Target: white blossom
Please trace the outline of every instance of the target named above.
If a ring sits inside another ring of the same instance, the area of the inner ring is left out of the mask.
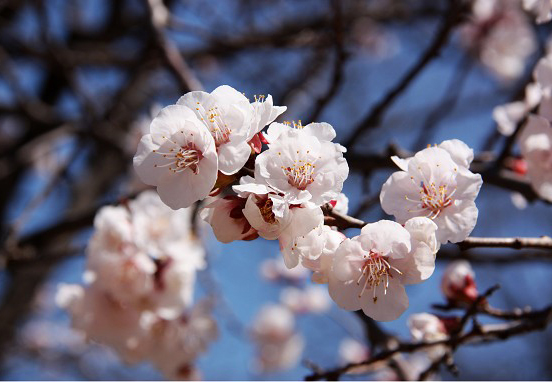
[[[343,147],[330,141],[335,135],[333,128],[327,124],[312,124],[298,128],[291,128],[285,125],[273,123],[268,129],[267,136],[269,143],[269,149],[262,153],[256,158],[255,171],[255,180],[260,183],[265,183],[278,192],[283,194],[286,201],[292,204],[299,204],[307,202],[320,206],[338,197],[349,171],[347,163],[343,156]]]
[[[462,260],[457,260],[448,265],[443,274],[441,284],[441,290],[445,297],[453,304],[471,304],[477,299],[478,293],[475,281],[475,274],[468,261]]]
[[[260,270],[261,276],[266,280],[274,282],[283,281],[293,284],[301,284],[306,280],[310,273],[305,267],[297,267],[290,269],[285,265],[282,255],[280,257],[267,259],[261,263]]]
[[[475,0],[472,4],[472,15],[469,19],[461,28],[461,39],[463,44],[478,56],[482,63],[501,80],[510,81],[519,77],[525,68],[526,60],[536,49],[536,39],[533,30],[521,8],[519,0]]]
[[[523,0],[523,5],[524,9],[533,13],[536,15],[536,23],[541,24],[550,21],[552,18],[552,0]]]
[[[287,106],[274,106],[272,96],[269,94],[266,98],[263,95],[259,96],[255,96],[255,100],[251,104],[253,108],[253,116],[249,133],[248,134],[248,141],[256,153],[261,153],[261,137],[258,135],[264,127],[271,123],[280,115],[287,110]]]
[[[56,298],[57,304],[63,308],[67,309],[71,316],[73,328],[83,332],[88,340],[106,345],[114,349],[126,362],[133,363],[143,361],[150,350],[148,339],[149,328],[147,324],[142,318],[142,311],[124,306],[119,303],[95,284],[85,288],[78,285],[60,284]]]
[[[200,354],[206,352],[208,347],[218,336],[217,324],[212,316],[212,303],[208,300],[202,300],[195,305],[192,310],[173,320],[156,320],[152,325],[152,336],[151,340],[154,347],[149,356],[155,366],[160,369],[167,378],[178,380],[188,378],[193,369],[192,364]]]
[[[263,307],[256,317],[251,332],[254,341],[257,347],[256,368],[262,372],[272,372],[286,370],[291,368],[297,364],[301,356],[305,343],[303,337],[299,334],[295,332],[295,319],[292,313],[286,307],[279,305],[271,304]]]
[[[318,314],[323,313],[329,310],[331,306],[331,300],[325,287],[318,285],[309,285],[303,289],[295,287],[285,287],[280,294],[280,301],[293,312],[297,314],[300,313],[311,313]]]
[[[473,152],[469,147],[459,140],[449,140],[442,143],[437,147],[430,147],[416,153],[414,157],[404,160],[394,159],[402,170],[392,174],[382,187],[380,198],[383,210],[387,213],[395,216],[399,223],[404,223],[410,218],[417,216],[425,216],[432,219],[438,225],[437,240],[441,243],[462,241],[471,233],[477,221],[478,211],[474,201],[482,184],[481,175],[470,172],[468,167],[473,159]]]
[[[165,205],[154,191],[145,191],[135,200],[129,202],[127,207],[102,207],[96,216],[94,224],[95,231],[87,249],[87,281],[96,283],[120,303],[152,311],[167,319],[171,319],[179,315],[184,308],[192,303],[195,278],[195,273],[205,266],[203,245],[191,234],[191,213],[188,209],[173,210]]]
[[[552,129],[550,121],[540,116],[530,115],[528,120],[520,136],[519,141],[521,148],[521,152],[527,164],[527,175],[531,183],[532,187],[539,196],[548,201],[552,201]]]
[[[364,226],[359,236],[343,241],[336,251],[329,279],[329,293],[333,300],[343,309],[354,310],[362,309],[365,314],[379,321],[389,321],[398,318],[408,306],[408,299],[403,285],[422,282],[433,273],[434,263],[433,236],[437,227],[428,218],[418,218],[406,223],[406,228],[395,222],[384,220]],[[407,228],[417,231],[422,227],[428,235],[423,235],[418,232],[411,234]],[[430,241],[420,243],[416,238],[426,236]]]
[[[163,202],[173,209],[188,207],[196,201],[201,200],[207,196],[215,184],[217,177],[217,154],[215,148],[215,143],[209,132],[189,108],[179,105],[171,105],[163,109],[152,122],[150,128],[150,134],[145,135],[140,142],[137,152],[134,158],[134,166],[139,176],[144,183],[157,186],[157,190]]]
[[[206,222],[210,224],[217,240],[223,243],[229,243],[236,240],[251,240],[258,237],[257,231],[253,228],[246,218],[243,212],[247,199],[236,196],[230,195],[225,197],[218,199],[207,205],[201,212],[201,216]]]
[[[353,363],[359,363],[367,360],[370,356],[370,351],[368,347],[358,341],[351,338],[344,338],[340,343],[338,352],[341,361],[346,364]]]
[[[326,225],[320,225],[304,235],[293,238],[291,241],[283,244],[281,249],[285,259],[292,263],[297,263],[301,262],[305,267],[315,272],[313,276],[313,281],[320,283],[327,283],[327,274],[333,261],[333,256],[338,246],[345,238],[343,234]]]
[[[194,91],[187,93],[178,100],[177,104],[186,106],[195,112],[197,116],[212,135],[218,156],[218,169],[224,174],[233,174],[240,170],[247,161],[251,153],[251,149],[248,143],[250,132],[252,128],[252,121],[254,112],[253,107],[244,95],[228,85],[218,86],[213,92]]]
[[[433,342],[447,339],[449,335],[446,326],[440,318],[432,314],[426,313],[419,313],[417,314],[412,314],[408,319],[408,326],[413,340],[419,342]],[[424,350],[432,360],[436,360],[443,356],[446,350],[445,345],[435,345],[424,349]]]

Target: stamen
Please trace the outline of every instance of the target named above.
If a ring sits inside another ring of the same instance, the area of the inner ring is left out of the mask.
[[[381,284],[383,284],[384,290],[384,294],[386,294],[389,287],[389,279],[393,277],[391,273],[392,270],[402,276],[402,272],[388,262],[385,257],[378,253],[370,250],[369,254],[364,256],[365,260],[361,268],[361,274],[356,284],[359,285],[363,277],[365,277],[364,283],[361,291],[358,296],[360,299],[367,289],[372,289],[372,298],[374,303],[377,303],[376,288]]]

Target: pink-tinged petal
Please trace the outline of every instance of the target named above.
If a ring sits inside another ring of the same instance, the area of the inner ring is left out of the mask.
[[[426,280],[433,274],[435,267],[435,255],[433,250],[425,242],[413,241],[411,253],[404,258],[393,261],[392,265],[398,269],[403,273],[400,277],[401,283],[406,285],[411,284],[416,284]]]
[[[167,171],[160,177],[157,189],[160,197],[168,206],[174,209],[190,207],[195,201],[201,200],[208,196],[216,181],[217,175],[217,166],[215,161],[205,158],[199,162],[199,172],[195,175],[190,168],[180,173],[175,173],[171,171]]]
[[[361,309],[361,298],[358,297],[362,290],[362,286],[353,281],[343,282],[339,280],[330,272],[328,287],[329,295],[336,304],[343,309],[350,311],[355,311]]]
[[[361,234],[359,238],[365,250],[374,250],[380,254],[385,255],[389,255],[390,258],[401,258],[407,255],[411,248],[410,239],[410,235],[406,229],[401,225],[395,222],[387,220],[381,220],[377,222],[365,225],[361,230]]]
[[[194,112],[188,107],[181,105],[169,105],[161,110],[153,120],[150,126],[150,134],[151,132],[153,142],[159,145],[163,145],[166,141],[166,139],[171,137],[176,133],[180,131],[185,131],[187,137],[188,135],[190,127],[199,133],[198,126],[201,126]],[[190,120],[197,124],[195,126],[191,126],[189,122]]]
[[[361,268],[363,261],[363,255],[367,253],[362,247],[357,237],[354,240],[346,239],[340,244],[335,253],[331,272],[337,280],[345,282],[349,280],[357,280],[361,273],[360,267]]]
[[[321,123],[311,123],[305,126],[303,129],[305,132],[317,138],[321,141],[326,141],[330,142],[336,137],[336,133],[333,127],[327,123],[323,122]]]
[[[392,174],[383,185],[380,195],[380,200],[382,208],[388,215],[394,215],[398,222],[402,224],[406,222],[410,218],[420,213],[410,211],[418,211],[420,208],[416,202],[420,200],[420,196],[410,176],[407,172],[399,171]]]
[[[436,233],[437,240],[442,243],[446,243],[447,240],[453,243],[459,242],[467,238],[474,228],[477,221],[478,213],[478,209],[473,201],[466,200],[462,202],[457,201],[455,205],[449,207],[447,212],[448,213],[439,218],[438,226],[443,228],[439,228]]]
[[[481,175],[473,173],[465,169],[459,169],[456,178],[457,186],[456,184],[457,190],[455,194],[455,198],[463,200],[466,199],[471,200],[475,200],[478,194],[483,183]]]
[[[411,158],[404,159],[400,158],[397,156],[391,156],[391,160],[402,170],[404,171],[408,171],[408,163]]]
[[[164,171],[160,171],[163,169],[158,169],[154,166],[159,162],[159,155],[152,152],[160,147],[157,144],[153,143],[151,134],[147,134],[142,137],[138,146],[136,155],[133,159],[133,163],[135,170],[142,181],[147,184],[152,185],[156,185],[160,177]]]
[[[231,143],[220,146],[218,152],[219,169],[223,174],[230,175],[235,173],[239,171],[245,164],[249,158],[251,151],[250,146],[246,142],[242,142],[238,144],[231,144]]]
[[[465,143],[457,139],[443,141],[438,147],[439,147],[447,151],[450,155],[453,161],[459,165],[468,168],[473,160],[474,155],[472,149],[468,147]]]
[[[361,300],[362,310],[368,316],[378,321],[391,321],[399,318],[409,305],[408,297],[404,288],[397,279],[390,279],[386,294],[384,288],[380,286],[376,288],[376,300],[374,301],[372,290],[366,290]]]

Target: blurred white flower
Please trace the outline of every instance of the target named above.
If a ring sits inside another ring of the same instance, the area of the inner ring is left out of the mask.
[[[535,34],[524,13],[520,6],[519,0],[474,0],[472,7],[472,16],[461,28],[461,39],[463,44],[475,54],[488,69],[500,79],[510,81],[519,77],[524,71],[527,58],[537,49]]]
[[[150,350],[148,340],[149,326],[142,318],[143,313],[139,310],[124,306],[119,303],[95,284],[85,288],[78,285],[60,284],[56,298],[56,303],[70,313],[73,328],[82,331],[88,340],[106,345],[114,349],[125,362],[132,363],[143,361]]]
[[[304,346],[304,339],[300,334],[295,332],[295,319],[293,315],[285,306],[272,304],[263,307],[256,317],[251,330],[252,337],[256,344],[256,361],[255,366],[258,371],[265,373],[286,370],[295,366],[298,362],[301,356]]]
[[[197,371],[191,366],[199,355],[207,351],[208,346],[218,337],[218,331],[216,323],[212,315],[212,302],[208,300],[203,300],[195,304],[192,310],[172,320],[156,320],[152,325],[152,335],[151,339],[153,348],[149,356],[155,366],[160,369],[168,379],[188,379],[197,375]]]
[[[328,294],[326,287],[318,285],[309,285],[303,289],[295,287],[287,287],[282,290],[280,294],[280,301],[289,309],[296,314],[303,313],[321,314],[329,310],[331,306],[331,300]]]
[[[418,222],[413,223],[415,231],[423,227],[427,234],[428,243],[421,243],[406,229],[412,225],[407,221],[406,228],[395,222],[384,220],[364,226],[360,235],[342,242],[336,252],[329,280],[329,293],[333,300],[343,309],[352,311],[360,309],[368,316],[379,321],[389,321],[398,318],[408,306],[408,298],[403,285],[418,283],[430,277],[434,269],[434,251],[432,247],[435,239],[431,237],[435,234],[436,225],[426,218],[418,218],[425,220],[425,225]],[[416,231],[416,237],[425,236]]]
[[[380,195],[380,200],[384,211],[389,214],[394,215],[399,223],[404,223],[410,218],[417,216],[424,216],[432,219],[438,225],[437,240],[441,243],[462,241],[469,235],[474,228],[478,217],[478,210],[474,201],[482,184],[481,176],[470,171],[468,167],[473,159],[473,151],[461,141],[455,139],[443,142],[437,147],[429,147],[416,153],[414,157],[406,159],[392,158],[402,171],[394,172],[383,186]]]
[[[303,267],[297,267],[290,269],[285,265],[282,255],[277,258],[271,258],[266,260],[261,263],[260,272],[263,278],[266,280],[275,282],[280,281],[285,281],[294,284],[300,284],[306,280],[310,273],[309,270]]]
[[[338,351],[340,360],[344,363],[357,363],[365,361],[370,357],[370,352],[369,348],[365,345],[351,338],[344,338],[340,343]]]
[[[453,262],[447,266],[442,277],[441,286],[442,292],[451,304],[471,304],[477,299],[478,295],[477,287],[475,281],[475,274],[468,261],[463,260],[459,260]]]
[[[157,190],[163,202],[173,209],[188,207],[197,201],[205,198],[214,186],[217,178],[217,154],[213,138],[205,127],[197,118],[191,109],[180,105],[171,105],[161,110],[150,126],[150,134],[145,135],[141,140],[134,158],[134,167],[142,181],[147,184],[157,186]]]
[[[537,23],[540,24],[550,21],[552,18],[552,0],[523,0],[523,5],[524,9],[531,12],[535,14]]]
[[[542,198],[548,201],[552,201],[552,128],[550,122],[546,119],[540,116],[530,115],[528,120],[519,138],[519,142],[521,147],[521,152],[527,164],[527,175],[535,192]]]

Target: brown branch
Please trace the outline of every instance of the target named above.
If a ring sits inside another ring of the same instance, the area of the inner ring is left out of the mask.
[[[505,248],[511,248],[516,249],[529,248],[552,249],[552,238],[548,236],[543,236],[541,237],[523,237],[509,238],[487,237],[469,237],[458,244],[461,250],[478,247]]]
[[[333,380],[337,380],[340,376],[349,372],[359,367],[371,365],[383,361],[388,361],[394,356],[399,353],[409,353],[429,348],[438,345],[443,345],[454,349],[462,345],[469,344],[478,344],[505,340],[515,336],[539,330],[544,330],[552,321],[552,305],[542,310],[537,311],[530,317],[526,317],[520,320],[500,324],[474,325],[472,329],[462,334],[452,335],[448,338],[436,341],[413,342],[402,342],[392,349],[379,352],[369,359],[365,361],[356,363],[350,363],[344,366],[324,371],[315,372],[305,377],[305,380],[320,380],[324,379]],[[477,313],[477,308],[474,309],[470,308],[466,312],[463,318],[464,324],[467,323],[468,319]],[[487,297],[495,290],[494,286],[481,296],[482,299]],[[478,300],[476,306],[483,300]]]
[[[343,39],[343,18],[340,0],[333,0],[331,1],[334,17],[334,47],[335,61],[333,69],[333,74],[331,83],[326,93],[317,100],[315,108],[312,113],[307,119],[307,122],[316,121],[319,116],[325,108],[337,94],[344,81],[343,80],[346,61],[348,56],[344,48]]]
[[[181,90],[186,92],[191,91],[202,90],[203,88],[200,82],[194,74],[191,69],[181,55],[176,45],[165,36],[163,28],[168,21],[169,13],[162,0],[146,0],[148,13],[150,17],[151,27],[155,35],[157,44],[162,54],[164,60],[180,84]]]

